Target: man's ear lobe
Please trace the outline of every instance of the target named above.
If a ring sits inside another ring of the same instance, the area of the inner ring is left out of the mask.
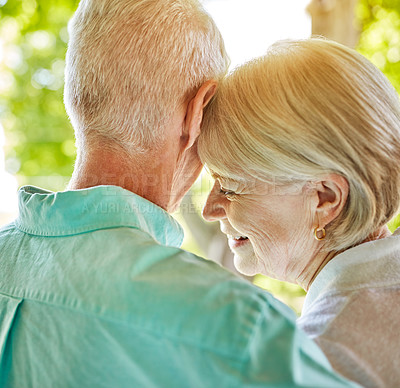
[[[200,134],[200,129],[203,116],[203,110],[207,105],[215,94],[217,87],[217,81],[211,80],[204,83],[199,89],[196,94],[189,103],[188,106],[185,119],[185,125],[184,129],[185,133],[183,134],[185,141],[185,150],[193,146],[195,142]]]
[[[318,204],[316,208],[316,215],[319,222],[318,227],[324,227],[334,220],[339,216],[346,204],[349,193],[349,185],[347,179],[338,174],[330,174],[324,178],[324,179],[317,183],[316,188],[318,196]]]

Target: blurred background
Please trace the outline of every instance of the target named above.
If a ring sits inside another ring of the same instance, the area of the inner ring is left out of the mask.
[[[79,0],[0,0],[0,226],[12,220],[17,214],[16,190],[19,186],[29,184],[56,191],[64,190],[72,172],[75,155],[73,130],[66,115],[63,103],[63,84],[64,58],[68,40],[67,23],[78,4]],[[255,56],[262,55],[273,42],[280,39],[308,37],[312,34],[322,35],[356,49],[369,59],[384,72],[396,89],[400,92],[400,0],[204,0],[203,4],[216,21],[224,37],[233,68]],[[185,228],[184,248],[195,253],[218,262],[232,270],[232,256],[226,244],[226,239],[219,231],[219,225],[204,222],[199,214],[212,184],[210,177],[204,171],[190,193],[185,198],[180,210],[175,215]],[[270,291],[299,313],[301,309],[305,294],[299,287],[260,276],[248,280]],[[392,230],[400,225],[399,215],[388,225]]]

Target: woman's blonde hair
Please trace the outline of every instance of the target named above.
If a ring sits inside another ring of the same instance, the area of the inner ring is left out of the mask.
[[[272,46],[265,56],[254,60],[235,70],[220,86],[216,96],[206,111],[199,144],[199,153],[203,162],[216,174],[235,179],[243,179],[243,173],[248,177],[281,184],[315,181],[330,173],[336,173],[346,178],[349,184],[350,192],[345,207],[340,216],[327,226],[326,249],[339,250],[347,248],[362,241],[378,228],[388,222],[398,210],[400,201],[400,106],[398,95],[390,83],[380,71],[359,53],[340,44],[319,38],[279,42]]]

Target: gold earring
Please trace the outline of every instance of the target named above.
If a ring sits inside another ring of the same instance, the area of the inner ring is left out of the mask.
[[[320,241],[325,239],[326,235],[326,233],[325,228],[318,229],[320,228],[316,227],[314,230],[314,236],[316,240]],[[318,234],[318,232],[322,232],[322,236],[319,237]]]

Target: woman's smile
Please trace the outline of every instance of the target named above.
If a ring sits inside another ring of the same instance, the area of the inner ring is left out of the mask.
[[[237,249],[245,245],[250,243],[250,239],[249,241],[248,237],[242,236],[232,236],[228,235],[228,240],[229,246],[232,250]]]

